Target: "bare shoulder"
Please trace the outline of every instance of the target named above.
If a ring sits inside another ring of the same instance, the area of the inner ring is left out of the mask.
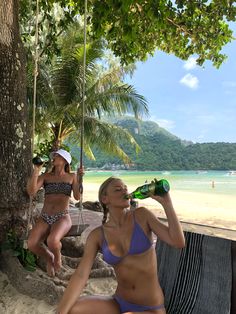
[[[155,219],[156,221],[155,217],[151,211],[145,207],[139,207],[134,210],[135,219],[137,222],[143,229],[147,235],[151,235],[150,234],[152,230],[151,226],[151,222]]]
[[[90,232],[86,240],[82,260],[79,265],[79,268],[81,269],[85,268],[84,269],[90,270],[97,254],[99,252],[100,246],[99,244],[98,227]]]
[[[44,180],[48,180],[52,179],[53,176],[52,173],[48,172],[46,172],[40,175],[40,178],[41,176]]]
[[[102,236],[102,232],[101,227],[100,225],[99,227],[97,227],[90,232],[87,238],[86,243],[93,243],[99,245],[100,245]]]
[[[150,210],[145,207],[139,207],[134,210],[135,217],[139,224],[143,226],[145,225],[149,225],[151,221],[156,221],[157,219],[157,218],[154,214],[154,213],[150,211]]]
[[[101,231],[102,226],[99,226],[95,228],[90,232],[89,237],[91,236],[92,237],[97,238],[95,237],[100,237],[102,232]]]
[[[71,172],[72,173],[68,173],[69,177],[71,177],[73,179],[77,177],[77,173]]]
[[[135,217],[142,219],[146,218],[150,216],[150,214],[152,214],[150,210],[145,207],[137,207],[134,211]]]
[[[48,177],[49,173],[43,173],[41,174],[40,174],[38,178],[42,181],[48,180],[49,176]]]
[[[68,173],[68,177],[72,183],[77,181],[77,173],[75,173],[71,172],[73,173]]]

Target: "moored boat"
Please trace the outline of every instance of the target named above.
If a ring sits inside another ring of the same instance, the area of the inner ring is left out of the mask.
[[[228,172],[228,175],[232,176],[236,176],[236,170],[232,170]]]

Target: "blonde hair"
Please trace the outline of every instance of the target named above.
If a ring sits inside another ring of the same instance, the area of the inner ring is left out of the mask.
[[[102,224],[106,224],[104,223],[106,222],[109,210],[106,205],[102,202],[102,198],[105,194],[106,196],[108,186],[115,180],[120,180],[119,178],[111,176],[102,183],[99,189],[98,196],[99,201],[103,209],[103,217]]]

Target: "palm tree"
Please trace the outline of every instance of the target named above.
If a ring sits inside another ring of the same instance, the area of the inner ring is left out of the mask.
[[[117,126],[102,120],[102,116],[114,116],[128,114],[132,114],[137,118],[144,114],[148,114],[148,110],[147,103],[144,97],[138,94],[132,86],[122,82],[126,70],[120,66],[117,62],[112,62],[106,67],[103,60],[105,51],[103,47],[105,42],[101,41],[91,41],[87,44],[86,51],[86,75],[85,79],[86,85],[84,104],[84,149],[86,153],[90,158],[94,158],[91,147],[96,143],[100,148],[119,157],[126,162],[131,161],[126,154],[119,146],[118,142],[121,137],[126,140],[138,151],[139,147],[129,132]],[[74,32],[74,28],[61,38],[62,52],[61,56],[54,59],[52,65],[40,64],[40,70],[38,80],[38,97],[36,121],[36,133],[51,141],[52,147],[54,149],[63,144],[70,136],[70,140],[78,144],[81,133],[83,68],[83,45],[79,31]]]

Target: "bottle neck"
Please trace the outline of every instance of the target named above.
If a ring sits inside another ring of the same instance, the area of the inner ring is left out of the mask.
[[[129,200],[127,199],[132,199],[133,198],[132,194],[134,193],[131,193],[126,195],[125,194],[124,199]]]

